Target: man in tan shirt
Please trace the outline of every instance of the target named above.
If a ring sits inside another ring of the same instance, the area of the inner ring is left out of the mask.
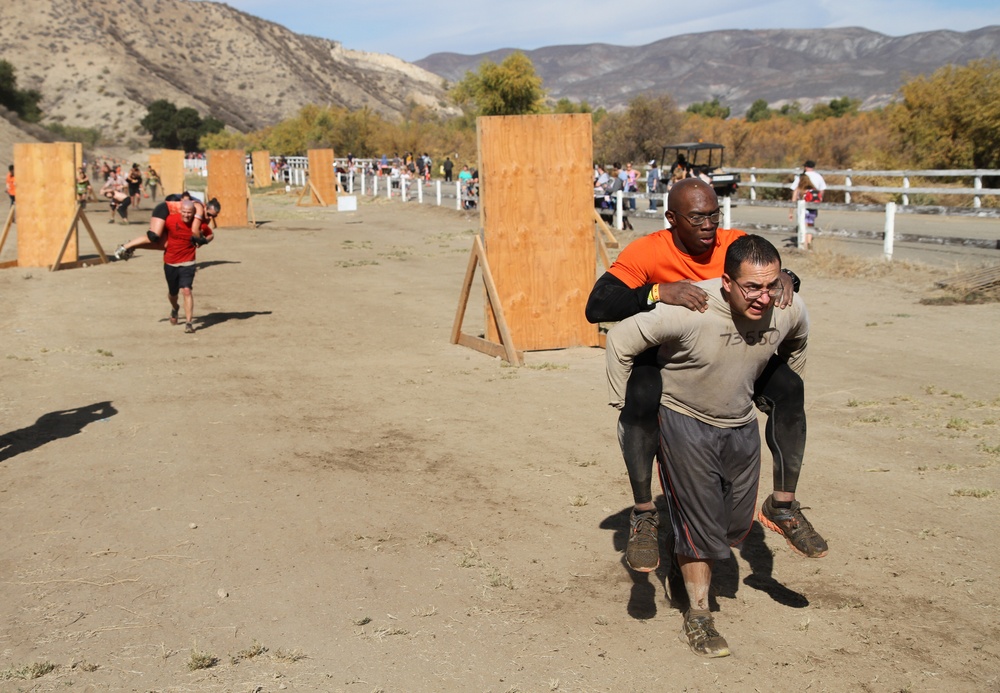
[[[742,542],[752,525],[760,467],[760,440],[753,403],[754,382],[775,354],[801,375],[805,363],[809,318],[801,298],[783,310],[774,310],[774,302],[782,292],[780,255],[773,245],[758,235],[739,237],[727,250],[723,277],[697,283],[709,295],[706,312],[691,311],[682,306],[659,304],[653,309],[625,319],[609,331],[607,339],[607,370],[612,406],[622,407],[634,357],[657,345],[663,383],[659,417],[661,474],[670,495],[669,507],[677,557],[690,605],[685,615],[682,634],[696,654],[715,658],[730,654],[726,640],[716,631],[707,601],[713,562],[730,556],[730,547]]]

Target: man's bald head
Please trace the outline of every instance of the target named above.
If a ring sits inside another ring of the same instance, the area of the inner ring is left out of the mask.
[[[684,213],[690,206],[690,199],[694,196],[706,195],[716,199],[713,207],[718,207],[717,196],[713,188],[699,178],[685,178],[675,183],[670,190],[668,197],[668,210]]]
[[[180,202],[179,213],[185,224],[189,224],[194,220],[196,208],[192,199],[185,199]]]
[[[681,251],[694,257],[699,257],[712,251],[716,244],[716,235],[719,219],[719,207],[718,198],[713,188],[702,180],[695,178],[686,178],[675,183],[668,195],[668,207],[666,216],[675,245]]]

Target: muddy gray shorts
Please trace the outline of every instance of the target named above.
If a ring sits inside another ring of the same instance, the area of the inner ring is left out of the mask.
[[[669,507],[677,554],[701,560],[726,560],[730,555],[730,548],[743,540],[751,528],[755,511],[760,468],[760,437],[756,420],[738,428],[719,428],[661,406],[659,416],[661,460],[660,471],[663,486],[669,494]]]

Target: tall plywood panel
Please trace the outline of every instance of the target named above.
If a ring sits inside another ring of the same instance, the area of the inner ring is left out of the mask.
[[[217,198],[221,205],[221,212],[216,220],[219,227],[248,226],[247,203],[247,186],[245,162],[245,153],[241,150],[210,150],[207,152],[208,178],[207,199]]]
[[[149,155],[149,166],[154,169],[157,173],[161,173],[162,163],[162,155],[158,153],[154,153]],[[162,178],[161,181],[162,184]]]
[[[53,264],[76,214],[75,176],[78,143],[49,143],[45,144],[14,144],[14,161],[17,184],[17,243],[18,265],[24,267],[45,267]],[[74,232],[62,257],[64,263],[78,261],[78,242]]]
[[[337,204],[336,180],[334,166],[334,151],[330,149],[318,149],[316,150],[308,150],[309,170],[309,179],[315,189],[321,196],[326,205],[332,206]]]
[[[179,150],[169,150],[165,149],[160,151],[160,168],[156,169],[159,173],[164,196],[182,193],[186,188],[184,178],[184,152]]]
[[[256,151],[252,152],[251,157],[253,173],[254,186],[258,188],[267,187],[271,185],[271,168],[269,152],[265,150],[263,151]]]
[[[592,120],[588,114],[482,117],[478,119],[481,213],[487,256],[514,346],[521,351],[598,345],[598,327],[586,321],[585,306],[596,273],[592,176]],[[487,301],[487,338],[499,341]]]

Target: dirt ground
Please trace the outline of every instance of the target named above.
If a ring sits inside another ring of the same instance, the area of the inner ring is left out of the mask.
[[[824,560],[799,559],[777,536],[755,527],[744,547],[715,572],[716,623],[734,651],[726,660],[700,660],[678,639],[681,617],[670,602],[664,574],[631,575],[622,562],[630,495],[607,396],[603,350],[584,348],[529,353],[522,369],[448,342],[478,216],[410,204],[365,201],[356,213],[294,206],[284,194],[254,200],[260,229],[224,229],[199,255],[194,336],[170,324],[159,255],[140,251],[132,261],[60,271],[19,268],[1,270],[3,356],[0,453],[0,691],[648,691],[1000,691],[999,558],[996,546],[1000,477],[1000,305],[921,305],[941,271],[911,264],[888,269],[786,252],[785,264],[801,274],[814,328],[806,377],[810,441],[798,496],[832,548]],[[91,214],[106,249],[145,229],[140,212],[130,228],[108,225],[103,209]],[[464,323],[472,334],[483,324],[478,289]],[[761,493],[770,487],[770,459],[766,452]]]

